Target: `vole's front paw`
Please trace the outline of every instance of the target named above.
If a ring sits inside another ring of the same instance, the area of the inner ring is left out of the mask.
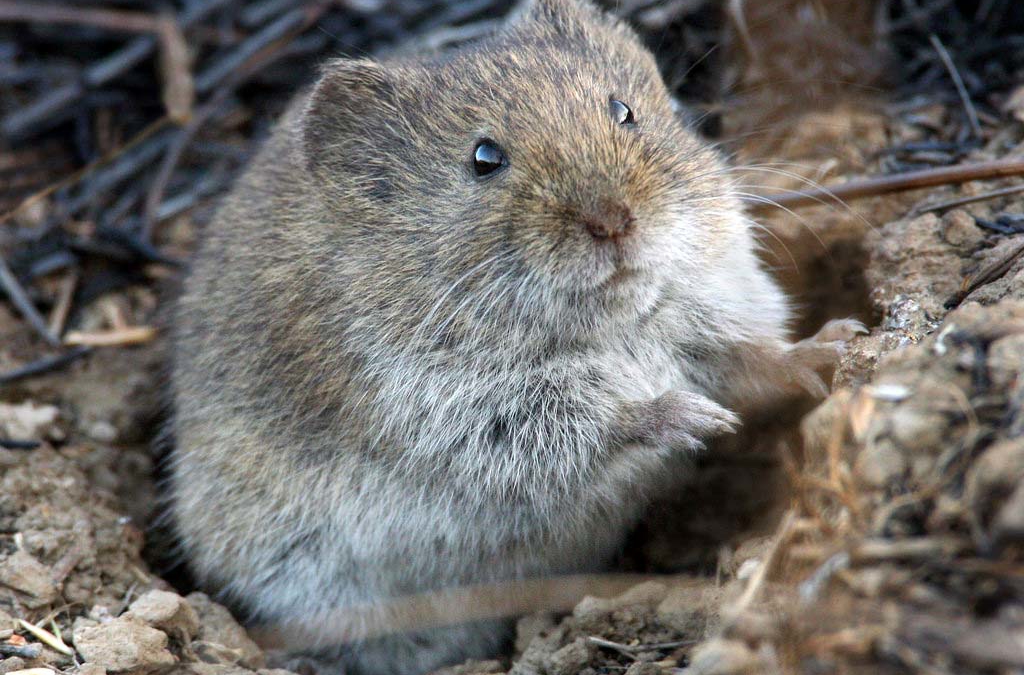
[[[827,322],[814,336],[800,341],[790,346],[787,351],[787,356],[790,363],[790,378],[810,394],[823,398],[828,395],[828,388],[817,373],[819,369],[834,366],[838,360],[845,352],[847,343],[857,335],[869,332],[860,321],[852,319],[840,319]]]
[[[736,414],[708,398],[696,393],[672,390],[649,402],[639,406],[634,417],[636,425],[635,434],[638,440],[651,445],[692,449],[703,448],[705,438],[734,431],[740,420]]]
[[[848,342],[858,334],[867,333],[867,329],[861,322],[851,319],[830,320],[813,336],[793,344],[789,349],[789,356],[797,363],[807,368],[816,369],[834,365],[836,361],[845,351]]]

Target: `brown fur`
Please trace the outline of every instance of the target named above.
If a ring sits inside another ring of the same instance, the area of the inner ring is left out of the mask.
[[[602,568],[638,515],[653,483],[706,437],[729,430],[737,417],[717,402],[735,402],[808,371],[785,340],[786,302],[754,255],[754,241],[718,157],[678,122],[652,58],[627,27],[587,5],[568,0],[537,0],[494,37],[455,52],[383,62],[330,62],[313,92],[299,99],[223,207],[195,259],[176,318],[173,513],[190,566],[203,584],[263,621],[295,621],[315,613],[449,587]],[[343,649],[322,645],[345,668],[358,672],[413,673],[496,650],[508,627],[496,621],[377,639]],[[472,150],[481,137],[498,142],[508,157],[507,168],[480,180],[472,173]],[[608,112],[612,97],[632,106],[636,127],[619,126]],[[594,219],[630,219],[629,233],[594,227]]]

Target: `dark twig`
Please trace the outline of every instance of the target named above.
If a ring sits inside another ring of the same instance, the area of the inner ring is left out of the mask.
[[[49,329],[45,320],[33,304],[4,259],[0,256],[0,286],[5,292],[11,301],[34,330],[50,345],[55,347],[60,345],[60,341]]]
[[[6,213],[0,215],[0,225],[9,221],[17,214],[33,205],[38,203],[59,190],[72,187],[84,180],[107,164],[115,161],[120,156],[141,144],[165,127],[169,122],[168,118],[163,117],[149,125],[128,142],[107,155],[89,164],[71,175],[24,199],[14,208]]]
[[[61,86],[31,103],[6,115],[0,123],[0,133],[12,138],[18,138],[43,130],[50,124],[61,120],[70,108],[85,96],[88,91],[104,85],[121,76],[152,55],[158,44],[157,37],[147,35],[136,38],[120,49],[86,69],[81,80]],[[207,0],[193,4],[177,18],[176,23],[180,30],[185,30],[206,18],[217,10],[229,4],[233,0]]]
[[[311,22],[310,12],[303,9],[297,9],[287,13],[248,38],[235,50],[209,66],[195,77],[195,89],[201,94],[206,94],[237,70],[247,61],[263,49],[293,31]]]
[[[42,654],[42,645],[38,643],[34,643],[23,645],[17,645],[6,643],[0,643],[0,655],[7,657],[18,657],[26,659],[36,659]]]
[[[158,219],[158,214],[168,183],[184,152],[197,134],[211,118],[220,112],[239,83],[236,79],[228,86],[223,87],[204,104],[195,111],[188,125],[177,133],[163,159],[156,175],[152,181],[146,198],[144,210],[143,241],[150,241],[153,228]]]
[[[930,205],[923,206],[914,212],[917,214],[946,209],[995,198],[1012,195],[1024,192],[1024,184],[964,197],[956,198]]]
[[[4,373],[0,373],[0,385],[5,385],[42,374],[62,367],[88,354],[92,351],[89,347],[80,346],[69,350],[60,354],[44,357],[20,367]]]
[[[17,440],[4,438],[0,437],[0,448],[12,450],[32,450],[37,448],[42,444],[38,441],[32,440]],[[2,647],[4,643],[0,643],[0,647]],[[1,650],[0,654],[4,654]]]
[[[929,39],[949,73],[953,81],[966,112],[973,132],[976,138],[982,138],[982,131],[976,110],[962,78],[946,48],[935,34],[930,34]]]
[[[599,647],[615,651],[633,660],[637,659],[637,652],[632,648],[626,645],[609,640],[596,636],[588,636],[587,641]]]

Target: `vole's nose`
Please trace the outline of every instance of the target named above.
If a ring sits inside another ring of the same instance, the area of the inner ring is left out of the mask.
[[[634,228],[634,217],[629,207],[620,202],[608,202],[582,214],[582,222],[587,231],[596,239],[613,239],[628,235]]]

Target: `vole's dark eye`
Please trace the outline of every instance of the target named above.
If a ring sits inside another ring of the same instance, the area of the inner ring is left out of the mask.
[[[504,153],[498,145],[493,141],[489,139],[484,139],[479,141],[474,151],[473,160],[474,171],[478,177],[486,176],[495,172],[507,164],[507,159]]]
[[[626,104],[619,100],[610,99],[610,111],[613,118],[618,124],[625,125],[630,125],[635,124],[635,119],[632,110]]]

